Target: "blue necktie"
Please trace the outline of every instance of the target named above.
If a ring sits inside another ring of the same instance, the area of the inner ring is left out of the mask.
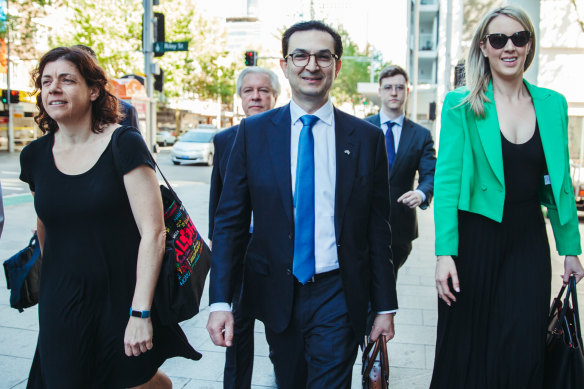
[[[387,152],[388,156],[388,167],[390,171],[396,155],[395,150],[395,143],[393,133],[393,126],[397,123],[390,121],[386,121],[387,129],[385,136]]]
[[[313,115],[305,115],[300,118],[303,124],[299,139],[297,161],[294,200],[295,212],[295,231],[293,265],[293,274],[303,285],[312,278],[315,272],[315,179],[314,156],[314,140],[312,130],[313,125],[318,121],[318,117]]]

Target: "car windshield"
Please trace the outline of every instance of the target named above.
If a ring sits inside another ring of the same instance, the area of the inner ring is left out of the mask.
[[[183,142],[208,143],[213,139],[214,132],[204,131],[189,131],[179,140]]]

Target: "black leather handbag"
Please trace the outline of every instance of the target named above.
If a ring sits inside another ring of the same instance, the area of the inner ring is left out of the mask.
[[[566,287],[564,285],[552,304],[549,317],[545,356],[544,373],[544,389],[584,389],[584,357],[576,290],[576,282],[574,276],[570,276],[565,299],[561,300]]]
[[[368,342],[363,352],[362,359],[362,389],[388,389],[389,375],[389,364],[385,337],[381,335],[376,342]]]

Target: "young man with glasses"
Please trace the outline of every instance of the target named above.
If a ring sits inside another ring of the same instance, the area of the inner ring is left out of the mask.
[[[210,291],[211,312],[207,326],[214,344],[223,346],[232,344],[234,319],[229,309],[232,296],[234,274],[232,270],[237,264],[249,223],[251,208],[254,213],[254,231],[245,256],[245,279],[241,303],[252,315],[264,322],[279,388],[350,388],[352,369],[360,342],[365,333],[367,309],[369,302],[377,314],[371,334],[372,341],[383,335],[387,341],[394,336],[393,313],[398,309],[391,255],[391,233],[389,225],[389,191],[385,142],[382,132],[374,126],[334,108],[329,98],[330,89],[341,67],[342,45],[339,34],[318,20],[296,24],[285,32],[282,39],[283,59],[279,62],[292,90],[292,100],[288,105],[243,120],[240,124],[228,165],[224,187],[215,218]]]
[[[388,158],[389,176],[391,192],[391,212],[390,223],[392,227],[392,245],[394,269],[397,277],[398,270],[403,265],[412,249],[412,241],[418,237],[418,230],[416,212],[416,208],[426,209],[432,200],[434,181],[434,173],[436,161],[434,143],[430,131],[405,117],[405,107],[409,93],[408,82],[408,75],[404,69],[396,65],[391,65],[382,70],[379,77],[379,91],[382,107],[379,113],[364,119],[381,128],[385,135]],[[417,172],[419,180],[414,190],[414,182]]]

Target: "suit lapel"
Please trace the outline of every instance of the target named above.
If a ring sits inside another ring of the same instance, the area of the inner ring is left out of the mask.
[[[485,96],[491,101],[484,104],[485,112],[485,117],[478,117],[474,116],[477,129],[485,154],[494,173],[501,185],[504,185],[504,174],[501,137],[500,128],[496,109],[491,81]]]
[[[533,86],[524,80],[524,82],[528,89],[533,101],[535,112],[545,157],[548,173],[552,179],[551,184],[555,199],[558,200],[564,175],[564,159],[560,157],[564,154],[563,145],[563,132],[561,127],[561,113],[555,107],[550,105],[548,98],[551,94],[549,91]]]
[[[356,132],[352,121],[345,118],[343,113],[334,108],[335,126],[336,162],[336,179],[335,202],[335,233],[338,242],[339,240],[343,218],[349,198],[350,198],[355,177],[355,172],[358,159],[359,146],[357,137],[355,136]]]
[[[413,126],[412,122],[404,118],[403,125],[401,132],[400,138],[396,155],[390,174],[390,178],[395,173],[393,172],[398,171],[399,166],[405,158],[408,153],[414,139],[414,135]]]
[[[271,119],[270,127],[267,129],[266,134],[270,148],[269,152],[276,181],[279,188],[284,209],[291,225],[293,225],[293,220],[292,209],[293,205],[292,200],[290,151],[291,147],[291,124],[290,109],[289,104],[279,109]]]

